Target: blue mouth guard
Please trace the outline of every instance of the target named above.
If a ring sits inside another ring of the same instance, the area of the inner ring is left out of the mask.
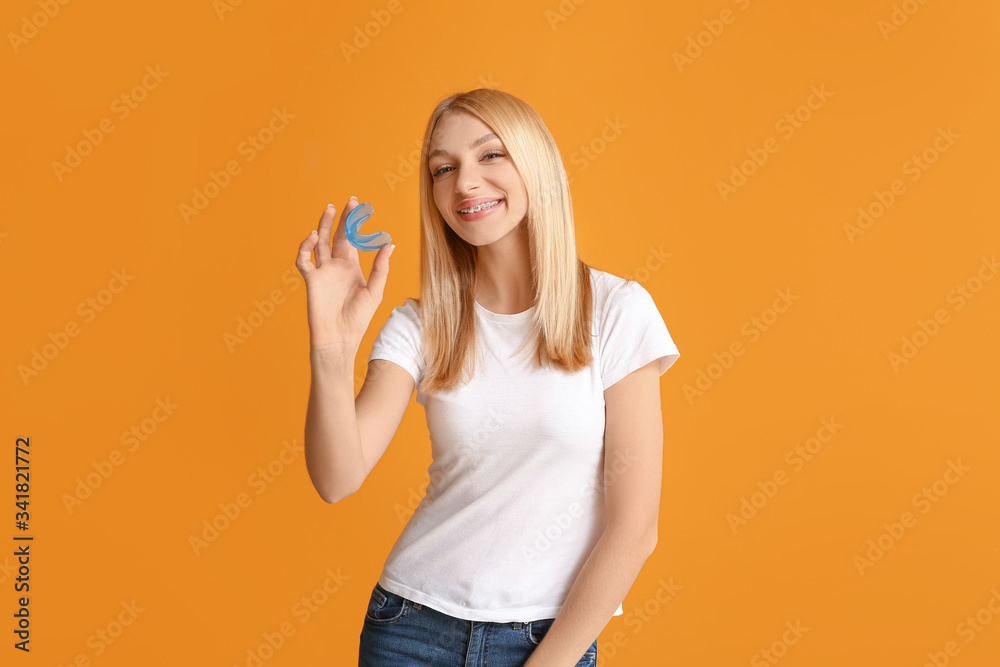
[[[349,214],[346,221],[346,235],[349,241],[355,248],[365,251],[373,251],[392,243],[390,234],[384,231],[376,234],[365,234],[359,233],[359,228],[374,213],[372,205],[366,202],[355,207]]]

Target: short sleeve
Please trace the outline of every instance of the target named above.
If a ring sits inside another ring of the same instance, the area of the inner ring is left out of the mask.
[[[416,303],[413,299],[407,299],[404,304],[393,309],[377,336],[368,359],[368,363],[374,359],[382,359],[394,362],[409,372],[418,386],[420,382],[424,368],[422,349],[422,325]]]
[[[624,282],[610,292],[601,329],[600,352],[601,375],[605,390],[632,372],[655,360],[659,360],[659,375],[663,374],[680,356],[661,315],[648,291],[638,282]]]

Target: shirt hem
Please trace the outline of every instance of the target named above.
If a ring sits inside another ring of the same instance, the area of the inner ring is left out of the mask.
[[[636,370],[655,360],[661,360],[658,369],[660,377],[670,368],[680,355],[676,345],[668,344],[663,344],[656,347],[645,350],[631,357],[626,363],[622,364],[621,369],[602,379],[605,391],[612,386]]]
[[[526,622],[542,619],[556,618],[562,607],[546,606],[536,606],[515,610],[506,609],[498,610],[481,610],[473,609],[436,598],[421,591],[402,584],[393,580],[382,574],[377,581],[385,589],[419,604],[432,608],[443,613],[463,620],[485,622]],[[613,616],[622,615],[622,605],[620,603]]]

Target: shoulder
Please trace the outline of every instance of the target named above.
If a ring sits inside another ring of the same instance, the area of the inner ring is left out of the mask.
[[[402,316],[410,319],[415,318],[419,319],[420,315],[420,305],[418,300],[414,298],[406,298],[403,303],[394,307],[392,311],[392,315],[398,313]]]
[[[652,297],[644,287],[639,283],[611,273],[591,267],[591,282],[594,296],[595,314],[598,319],[604,319],[615,313],[632,308],[647,306],[652,302]]]
[[[389,314],[385,323],[382,329],[398,330],[402,329],[419,336],[423,332],[420,310],[420,305],[418,300],[413,298],[407,298],[401,304],[394,307]]]
[[[400,311],[400,313],[409,318],[416,318],[418,321],[420,317],[420,304],[418,300],[414,298],[406,298],[402,304],[394,308],[393,312]]]
[[[596,272],[591,275],[595,286],[596,314],[595,323],[600,361],[601,375],[605,390],[634,371],[655,360],[659,359],[659,374],[665,372],[680,355],[672,339],[661,314],[651,294],[638,282],[605,272]]]

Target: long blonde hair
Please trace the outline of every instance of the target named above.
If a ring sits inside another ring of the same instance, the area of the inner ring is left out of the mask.
[[[444,113],[461,109],[479,118],[497,134],[524,183],[528,200],[527,215],[533,312],[532,333],[525,342],[535,341],[535,361],[538,367],[550,366],[576,372],[592,363],[592,292],[589,266],[578,258],[569,183],[556,143],[537,112],[521,99],[500,90],[482,88],[444,98],[435,108],[427,124],[421,151],[420,178],[421,247],[420,252],[420,311],[424,334],[423,353],[427,364],[421,388],[431,392],[449,390],[471,378],[476,366],[475,271],[478,249],[461,238],[446,224],[434,201],[428,154],[432,133]]]

